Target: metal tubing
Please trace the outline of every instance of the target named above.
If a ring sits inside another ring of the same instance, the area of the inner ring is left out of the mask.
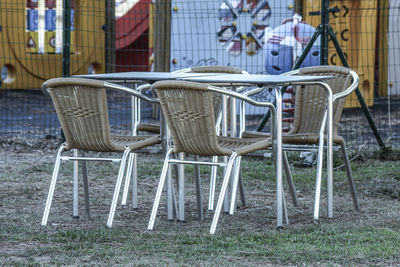
[[[172,159],[168,161],[171,163],[169,164],[185,164],[202,165],[209,165],[213,166],[226,167],[227,165],[226,163],[218,162],[210,162],[198,161],[184,160],[180,160]]]
[[[245,193],[244,186],[244,182],[241,170],[239,168],[239,191],[241,199],[242,206],[245,207],[247,205]]]
[[[175,215],[177,219],[178,212],[178,208],[175,194],[173,185],[172,174],[172,168],[168,168],[167,173],[167,199],[167,220],[171,220],[170,221],[174,220],[175,216],[174,218]]]
[[[296,190],[292,177],[286,151],[283,151],[283,165],[285,170],[287,183],[288,183],[289,189],[293,203],[294,206],[298,206],[298,201],[296,193]]]
[[[130,152],[130,148],[126,147],[123,154],[123,157],[122,157],[119,171],[115,188],[112,203],[110,208],[110,212],[108,218],[107,225],[108,229],[112,227],[113,220],[115,212],[119,194],[125,169],[126,161],[128,156]]]
[[[179,198],[178,203],[178,220],[180,221],[184,221],[185,219],[185,212],[184,199],[185,191],[184,172],[184,166],[183,164],[179,164],[178,167],[178,194]],[[179,153],[178,156],[179,160],[183,161],[184,159],[184,153]]]
[[[333,112],[332,93],[331,89],[328,84],[324,83],[320,84],[325,87],[328,95],[327,112],[328,125],[327,138],[327,191],[328,197],[327,202],[328,214],[328,218],[333,218],[333,151],[332,146],[333,148]]]
[[[223,114],[222,119],[222,136],[227,136],[228,131],[227,118],[227,95],[223,94],[225,95],[222,95],[222,110]],[[225,199],[224,204],[224,212],[229,212],[229,197],[228,199],[229,192],[226,192],[228,193],[224,195]],[[228,160],[226,156],[223,157],[223,162],[226,163],[227,163]],[[224,166],[223,173],[226,173],[226,167],[225,168]]]
[[[79,166],[77,161],[74,161],[73,164],[73,218],[79,218],[79,194],[78,195],[79,184],[78,180],[79,176]],[[77,149],[73,149],[72,151],[74,156],[77,157],[78,157],[78,151]]]
[[[323,156],[323,151],[324,135],[323,130],[326,127],[321,127],[321,130],[319,136],[318,156],[317,161],[316,181],[315,190],[314,212],[314,220],[318,220],[319,218],[320,195],[321,189],[322,172]],[[324,126],[326,120],[324,118],[323,122],[323,126]]]
[[[276,185],[277,217],[277,227],[283,226],[283,196],[282,173],[282,99],[281,92],[279,88],[274,89],[276,97],[275,96],[276,102],[276,133],[277,131],[276,140],[276,148],[277,146],[276,153]]]
[[[282,188],[282,193],[283,197],[282,199],[283,209],[282,213],[283,211],[283,223],[287,225],[288,223],[289,225],[289,222],[287,208],[285,197],[285,193],[283,187]]]
[[[233,175],[232,186],[231,200],[230,205],[229,214],[233,215],[236,208],[236,197],[239,179],[239,172],[241,160],[241,157],[239,156],[235,159]]]
[[[156,216],[161,196],[162,191],[165,181],[167,175],[167,171],[169,168],[169,159],[171,154],[173,150],[171,147],[167,152],[165,158],[163,168],[161,174],[161,175],[154,202],[150,218],[147,229],[149,230],[153,230]]]
[[[138,190],[137,171],[137,155],[138,154],[134,153],[133,165],[132,182],[132,207],[133,209],[137,209],[138,207]]]
[[[172,180],[172,169],[168,168],[166,173],[167,177],[166,176],[167,182],[167,219],[169,220],[173,220],[175,215],[176,217],[178,212],[177,206],[177,202],[176,202]],[[167,140],[165,143],[165,149],[167,149],[162,151],[166,152],[169,151],[170,147],[171,149],[170,143],[171,137],[168,128],[165,128],[165,140]],[[161,116],[163,116],[162,114],[161,112]]]
[[[59,170],[60,162],[60,158],[62,153],[65,149],[65,144],[61,145],[57,153],[55,164],[53,171],[53,173],[50,186],[48,195],[42,220],[41,224],[42,226],[46,226],[52,202],[53,197],[58,174]]]
[[[224,213],[228,213],[229,211],[229,188],[226,189],[227,191],[224,197],[223,210]],[[224,162],[227,162],[228,161],[228,157],[226,156],[223,157]],[[227,170],[227,167],[224,167],[223,169],[223,173],[225,174]]]
[[[82,175],[83,179],[84,197],[85,201],[86,211],[88,217],[91,218],[90,204],[89,191],[89,187],[88,178],[86,161],[82,161]],[[83,153],[85,152],[80,152]]]
[[[213,209],[214,211],[214,204],[215,192],[215,188],[217,172],[217,166],[212,166],[211,173],[209,191],[209,199],[208,210],[212,211]],[[218,157],[217,156],[213,156],[212,158],[212,162],[216,162],[218,161]]]
[[[194,168],[195,179],[196,191],[197,204],[198,216],[198,220],[202,221],[204,219],[203,210],[202,198],[201,189],[200,174],[200,170],[199,165],[195,165]],[[195,156],[195,160],[198,160],[198,156],[196,154]]]
[[[127,198],[129,189],[129,185],[132,173],[132,169],[134,153],[130,153],[129,156],[128,160],[128,164],[126,173],[125,182],[121,204],[123,206],[125,206],[127,202]]]
[[[67,161],[71,160],[74,161],[99,161],[116,162],[120,162],[121,160],[122,159],[112,158],[90,158],[74,156],[73,157],[67,156],[62,156],[61,155],[60,160]]]
[[[232,97],[231,99],[230,97],[230,106],[231,106],[230,110],[231,116],[230,115],[231,123],[230,121],[231,126],[230,127],[231,137],[236,137],[237,128],[236,117],[237,110],[236,109],[236,98]]]
[[[347,153],[345,144],[342,144],[341,147],[343,157],[345,165],[348,178],[349,188],[350,186],[350,191],[354,207],[356,211],[360,211],[357,194],[356,188],[353,179],[352,172],[349,159]]]
[[[223,182],[217,204],[213,219],[210,230],[210,234],[214,234],[216,229],[216,228],[222,208],[222,207],[225,197],[228,185],[231,175],[232,168],[234,163],[237,156],[236,152],[233,152],[229,160],[224,177]]]

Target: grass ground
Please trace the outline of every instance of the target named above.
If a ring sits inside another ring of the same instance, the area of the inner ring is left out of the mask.
[[[312,221],[313,185],[315,169],[294,167],[293,172],[300,205],[295,208],[287,196],[290,224],[281,229],[275,228],[274,183],[274,174],[271,161],[267,159],[247,158],[242,161],[248,202],[247,207],[239,207],[234,216],[222,214],[215,236],[208,235],[213,213],[205,210],[205,221],[198,221],[193,183],[190,178],[192,169],[187,167],[186,196],[186,222],[167,221],[164,193],[154,231],[146,231],[147,224],[161,168],[161,154],[147,154],[139,157],[139,210],[118,206],[112,230],[105,227],[118,166],[106,163],[89,165],[89,173],[93,219],[88,219],[84,211],[83,198],[81,194],[80,219],[71,218],[72,208],[71,163],[63,163],[47,227],[43,228],[40,224],[52,171],[56,151],[52,148],[37,150],[4,146],[0,151],[0,265],[209,265],[361,265],[400,265],[400,161],[365,158],[351,163],[361,206],[361,212],[355,213],[349,196],[346,175],[343,169],[336,169],[334,175],[334,219],[326,219],[324,197],[321,206],[321,220]],[[204,168],[201,173],[204,199],[208,194],[209,170]],[[335,166],[342,163],[337,160]]]

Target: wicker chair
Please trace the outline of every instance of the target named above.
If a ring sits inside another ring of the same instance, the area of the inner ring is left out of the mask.
[[[217,73],[240,74],[249,74],[244,70],[230,66],[224,66],[214,65],[212,66],[201,66],[188,68],[175,71],[175,73]],[[223,115],[222,110],[222,99],[221,95],[213,94],[213,103],[216,121],[216,130],[219,136],[222,132]],[[214,208],[215,182],[216,184],[217,167],[213,166],[211,172],[208,210],[213,210]],[[161,132],[159,124],[149,123],[144,123],[140,122],[140,115],[137,121],[137,130],[142,132],[159,133]],[[243,206],[246,206],[246,200],[244,192],[244,186],[242,177],[240,172],[239,180],[240,198]],[[184,215],[182,203],[183,203],[183,188],[178,189],[181,191],[179,203],[181,203],[179,208],[180,212],[178,219],[184,221]],[[199,210],[198,216],[201,221],[203,217],[201,205],[202,201],[200,197],[198,200]],[[152,85],[142,85],[137,89],[144,91],[148,90]],[[181,186],[183,183],[183,170],[181,169],[176,171],[180,173],[179,178]],[[241,92],[244,88],[240,87],[235,89],[235,91]],[[225,205],[223,210],[228,211],[229,206]],[[227,121],[229,121],[230,113],[231,112],[227,112]],[[199,177],[196,174],[196,185],[199,181]],[[236,129],[236,125],[231,125],[231,129]],[[197,166],[195,166],[195,173],[198,174]],[[214,157],[213,161],[218,161],[217,157]],[[179,156],[183,158],[183,155]]]
[[[216,130],[215,115],[212,101],[214,93],[220,93],[236,97],[247,102],[254,105],[274,108],[271,103],[263,103],[257,102],[238,93],[212,86],[199,83],[180,81],[160,81],[154,85],[157,94],[172,137],[173,146],[167,151],[154,203],[148,227],[149,231],[153,229],[162,191],[170,164],[201,164],[227,167],[224,178],[210,231],[211,235],[215,232],[228,184],[231,178],[232,169],[235,163],[233,179],[233,188],[232,195],[236,194],[241,156],[254,151],[270,147],[270,138],[239,138],[222,136],[218,136]],[[172,154],[183,153],[201,156],[230,156],[228,163],[197,161],[190,161],[171,159]]]
[[[223,66],[216,65],[212,66],[201,66],[188,68],[175,71],[175,73],[217,73],[238,74],[248,74],[247,72],[238,68],[229,66]],[[143,123],[138,120],[137,130],[141,131],[153,133],[160,133],[160,125],[152,123]],[[218,112],[220,111],[221,103],[221,98],[213,98],[214,109],[216,113],[216,119],[218,116]],[[147,87],[141,87],[145,90]]]
[[[46,226],[56,184],[60,163],[63,160],[81,161],[84,163],[91,160],[120,162],[120,166],[107,224],[111,228],[123,177],[125,172],[127,159],[129,157],[126,176],[125,189],[127,189],[131,175],[134,159],[136,156],[134,152],[138,150],[155,144],[160,143],[160,135],[130,136],[114,135],[110,134],[110,130],[107,105],[106,89],[111,89],[121,91],[135,96],[147,101],[155,102],[155,100],[149,98],[129,88],[100,81],[94,80],[75,78],[57,78],[46,81],[43,86],[48,92],[52,99],[66,139],[66,143],[62,144],[58,151],[46,204],[41,225]],[[74,150],[100,152],[123,152],[122,158],[105,158],[77,156],[63,156],[64,151]],[[89,218],[90,216],[88,181],[87,182],[86,164],[82,165],[86,207]]]
[[[284,150],[292,150],[296,151],[307,150],[315,150],[318,145],[317,172],[315,197],[314,214],[314,218],[318,220],[319,214],[319,207],[323,154],[323,144],[325,139],[326,99],[326,93],[317,86],[308,86],[304,87],[298,86],[295,92],[295,102],[294,121],[291,131],[282,136]],[[359,78],[357,74],[350,69],[338,66],[319,66],[315,67],[309,67],[289,72],[283,75],[322,75],[333,76],[333,79],[325,81],[331,87],[333,96],[333,143],[341,147],[343,157],[345,165],[352,199],[355,210],[359,211],[359,205],[349,160],[346,149],[345,140],[338,133],[339,121],[342,113],[345,97],[355,90],[358,85]],[[289,183],[293,186],[289,186],[294,202],[297,203],[297,200],[286,155],[284,152],[284,165]],[[244,132],[243,137],[256,137],[265,136],[265,134],[258,132]]]

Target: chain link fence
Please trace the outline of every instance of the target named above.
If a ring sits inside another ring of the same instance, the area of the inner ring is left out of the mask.
[[[1,75],[0,98],[0,136],[19,136],[41,138],[60,135],[60,127],[50,99],[40,92],[41,83],[51,78],[69,75],[131,71],[148,71],[155,70],[172,71],[193,66],[210,65],[227,65],[240,67],[251,73],[279,74],[291,70],[321,22],[321,4],[329,3],[329,22],[337,38],[348,65],[360,75],[360,90],[381,138],[386,146],[400,147],[400,79],[398,74],[400,67],[400,1],[378,0],[352,1],[289,0],[283,1],[249,0],[175,0],[156,2],[149,0],[86,1],[82,0],[1,0],[0,5],[0,61]],[[341,121],[340,132],[346,139],[350,147],[358,148],[363,145],[374,149],[378,144],[357,98],[353,93],[347,100]],[[109,99],[110,122],[114,131],[130,133],[130,97],[112,94]],[[300,67],[318,65],[325,62],[332,65],[342,65],[339,54],[329,37],[326,57],[321,59],[321,42],[323,36],[317,39]],[[264,114],[258,110],[248,109],[250,127],[255,127]],[[289,115],[293,107],[292,94],[288,93],[285,97],[285,108]],[[143,114],[149,119],[155,116],[150,106],[145,106]],[[272,95],[264,94],[263,99],[273,99]],[[69,10],[63,9],[67,5],[71,6]],[[157,61],[164,64],[157,67]]]

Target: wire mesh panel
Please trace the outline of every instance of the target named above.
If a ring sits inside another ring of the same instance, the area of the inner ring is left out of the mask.
[[[337,51],[330,36],[325,54],[322,49],[323,34],[317,38],[300,67],[325,63],[341,66],[343,57],[360,77],[359,89],[371,114],[380,136],[386,145],[400,147],[399,113],[400,91],[399,65],[400,61],[400,12],[398,0],[367,0],[363,1],[337,0],[328,1],[314,0],[281,0],[170,0],[167,10],[156,10],[155,1],[143,0],[69,1],[71,10],[64,10],[64,0],[2,0],[0,4],[0,62],[1,74],[0,97],[0,135],[26,135],[40,137],[59,134],[59,125],[49,99],[42,95],[38,89],[45,80],[63,75],[63,62],[68,59],[70,75],[96,73],[131,71],[151,71],[154,59],[168,56],[167,65],[171,71],[194,66],[211,65],[235,66],[253,73],[281,74],[291,69],[297,62],[313,35],[318,32],[321,21],[321,4],[329,4],[329,24],[336,35],[341,51]],[[374,149],[378,144],[356,95],[347,99],[341,122],[340,133],[352,147],[367,146]],[[130,97],[111,96],[110,122],[119,131],[129,131]],[[249,126],[255,128],[263,115],[263,110],[248,109]],[[284,96],[287,123],[292,115],[294,92],[290,91]],[[156,32],[156,23],[166,26],[171,25],[170,31]],[[155,37],[168,34],[165,44],[154,43]],[[274,100],[273,95],[266,90],[259,100]],[[70,16],[70,28],[64,25],[66,13]],[[64,42],[64,34],[68,30],[71,42]],[[154,116],[150,105],[143,114]],[[63,54],[64,45],[69,45],[70,54]],[[153,46],[161,46],[157,55],[153,55]]]

